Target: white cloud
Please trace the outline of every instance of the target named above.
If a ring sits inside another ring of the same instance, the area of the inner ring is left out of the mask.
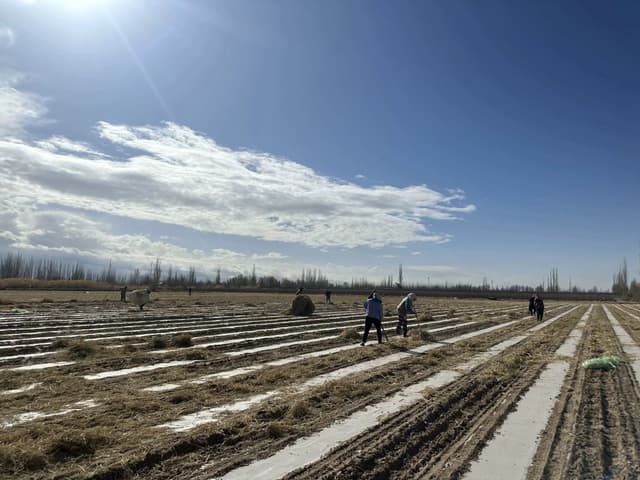
[[[360,179],[365,179],[366,178],[365,175],[361,174],[356,174],[355,177],[357,179],[362,180]]]
[[[6,231],[0,230],[0,247],[16,249],[29,254],[47,255],[55,257],[81,259],[89,264],[103,264],[108,258],[116,265],[127,267],[139,267],[149,265],[159,258],[164,264],[185,270],[192,266],[196,266],[198,272],[213,275],[218,267],[230,272],[240,272],[245,270],[249,261],[259,259],[263,268],[277,270],[276,262],[288,257],[276,252],[246,254],[229,249],[217,248],[207,250],[189,249],[166,240],[155,241],[143,234],[112,234],[105,223],[90,219],[85,214],[46,208],[41,210],[23,209],[18,216],[11,207],[5,217],[0,213],[0,221],[10,228]]]
[[[422,252],[418,251],[415,251],[411,252],[411,255],[415,256],[420,255],[421,255]]]
[[[4,25],[0,25],[0,48],[8,48],[12,47],[15,43],[15,35],[14,31],[10,28]]]
[[[25,77],[14,72],[6,72],[0,72],[0,139],[9,136],[22,136],[27,126],[35,124],[41,121],[47,112],[44,98],[36,94],[22,91],[15,88]]]
[[[338,182],[318,174],[306,166],[265,153],[229,149],[216,144],[214,140],[185,127],[170,123],[157,127],[133,127],[100,122],[97,127],[98,135],[120,147],[132,149],[132,153],[122,158],[107,158],[89,146],[61,137],[52,137],[42,143],[13,140],[0,141],[0,187],[7,195],[24,199],[24,204],[52,204],[144,220],[152,220],[208,232],[239,235],[272,241],[293,242],[313,247],[343,247],[399,245],[408,242],[426,242],[443,243],[450,240],[450,234],[429,232],[424,224],[427,219],[450,220],[458,219],[457,214],[475,211],[474,205],[460,205],[464,198],[461,193],[443,194],[422,185],[404,187],[378,186],[366,188],[350,183]]]
[[[409,265],[404,267],[405,270],[409,270],[418,272],[435,273],[449,273],[458,272],[459,270],[457,267],[445,265]]]
[[[262,260],[266,259],[273,260],[279,260],[288,258],[288,256],[278,252],[267,252],[269,253],[261,254],[254,254],[250,257],[255,260]]]
[[[85,154],[92,156],[108,157],[108,155],[98,152],[85,143],[81,142],[76,142],[65,137],[57,135],[59,136],[52,136],[45,140],[36,142],[37,145],[52,152],[60,151]]]

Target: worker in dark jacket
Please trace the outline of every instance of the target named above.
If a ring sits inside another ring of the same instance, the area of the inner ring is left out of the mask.
[[[535,304],[535,300],[536,296],[534,295],[532,295],[529,300],[529,313],[530,315],[534,315],[536,313]]]
[[[542,321],[544,313],[544,304],[543,300],[540,296],[536,295],[535,304],[536,317],[538,321]]]
[[[365,344],[372,324],[375,325],[377,332],[378,344],[382,343],[381,321],[383,317],[383,309],[382,302],[375,291],[367,299],[364,303],[364,308],[366,309],[365,328],[361,344],[363,347]]]

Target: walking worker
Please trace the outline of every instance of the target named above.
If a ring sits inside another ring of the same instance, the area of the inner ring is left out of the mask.
[[[544,304],[543,300],[540,296],[536,295],[535,301],[535,305],[536,317],[538,321],[542,321],[544,313]]]
[[[383,307],[382,302],[375,290],[367,299],[364,303],[364,307],[366,310],[365,327],[363,336],[361,346],[365,345],[372,323],[376,327],[378,343],[381,344],[382,340],[381,321],[383,317]]]
[[[125,286],[120,288],[120,301],[122,302],[126,302],[126,296],[128,287],[125,284]]]
[[[536,295],[532,295],[529,300],[529,313],[530,315],[534,315],[536,312],[535,303]]]
[[[416,299],[415,293],[409,293],[400,303],[397,307],[398,317],[398,324],[396,327],[396,333],[400,334],[402,331],[403,337],[407,337],[407,332],[408,328],[407,323],[407,316],[409,313],[416,314],[414,307],[414,303]]]

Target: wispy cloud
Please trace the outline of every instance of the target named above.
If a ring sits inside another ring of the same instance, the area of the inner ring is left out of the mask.
[[[0,48],[8,48],[12,47],[15,43],[15,34],[13,30],[7,26],[0,24]]]
[[[408,265],[404,266],[405,270],[409,270],[418,272],[435,273],[451,273],[459,271],[457,267],[445,265]]]
[[[36,94],[19,90],[15,87],[25,79],[24,75],[9,71],[0,71],[0,139],[9,136],[22,136],[25,132],[25,127],[38,123],[43,119],[47,112],[44,98]]]
[[[426,220],[456,220],[458,214],[472,212],[476,207],[462,204],[464,197],[460,192],[442,194],[423,185],[403,187],[385,186],[363,187],[322,176],[304,165],[265,153],[230,149],[219,145],[211,138],[171,122],[158,126],[133,127],[100,122],[95,129],[100,137],[131,153],[119,158],[107,157],[91,146],[61,137],[52,137],[42,142],[6,139],[0,142],[0,189],[8,196],[22,199],[23,205],[59,205],[143,220],[152,220],[208,232],[247,236],[265,240],[298,243],[313,247],[378,247],[409,242],[448,242],[449,234],[430,232],[424,224]]]
[[[52,136],[45,140],[37,141],[36,144],[41,147],[52,152],[68,152],[85,154],[92,156],[108,157],[108,155],[98,152],[85,143],[81,142],[76,142],[65,137],[57,135],[58,136]]]

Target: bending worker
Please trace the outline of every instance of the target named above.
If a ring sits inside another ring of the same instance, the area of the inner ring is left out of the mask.
[[[365,327],[361,345],[364,346],[366,342],[372,324],[375,325],[377,333],[378,343],[382,343],[381,321],[383,316],[383,309],[382,302],[375,291],[373,292],[364,303],[364,307],[367,311],[365,321]]]
[[[409,293],[400,303],[397,307],[398,317],[398,324],[396,327],[396,332],[398,335],[402,331],[403,336],[407,338],[407,332],[408,328],[407,323],[407,316],[409,313],[416,314],[414,307],[414,303],[416,299],[415,293]]]

